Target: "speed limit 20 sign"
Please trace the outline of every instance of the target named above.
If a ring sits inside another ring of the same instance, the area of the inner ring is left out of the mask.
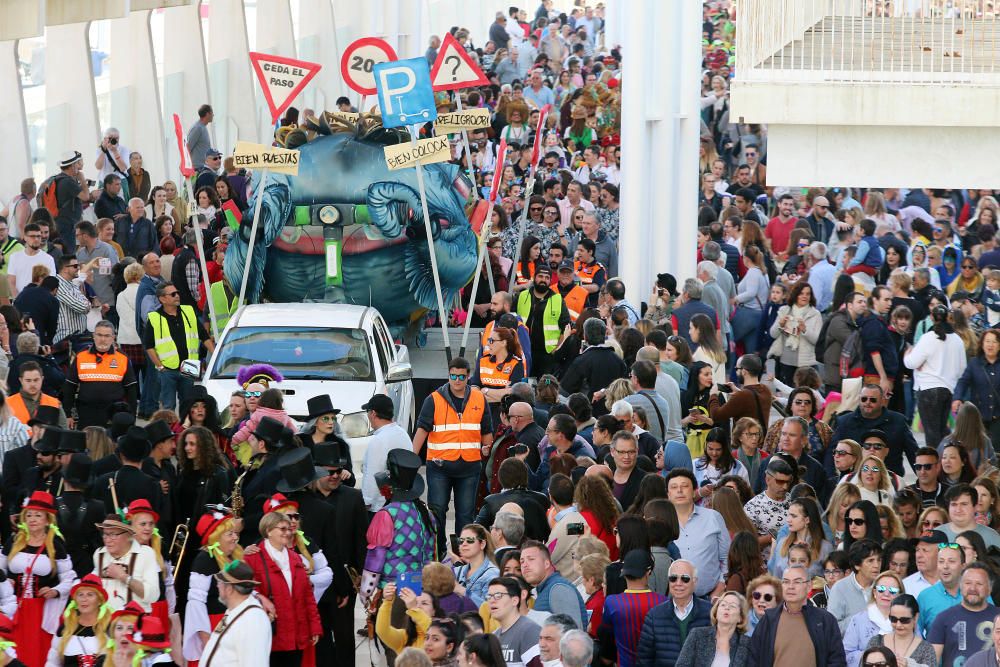
[[[350,88],[362,95],[376,95],[376,88],[374,70],[374,65],[397,60],[397,55],[391,46],[382,39],[369,37],[356,40],[344,51],[341,60],[341,71],[343,79]]]

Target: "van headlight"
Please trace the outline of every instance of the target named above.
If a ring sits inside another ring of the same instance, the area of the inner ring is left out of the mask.
[[[354,412],[356,413],[340,414],[340,426],[347,438],[359,438],[371,435],[372,429],[366,412]]]

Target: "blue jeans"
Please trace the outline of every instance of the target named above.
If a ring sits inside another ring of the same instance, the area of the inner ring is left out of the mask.
[[[159,373],[147,358],[142,374],[142,378],[141,397],[139,403],[139,413],[143,415],[150,415],[157,410],[159,406],[160,392]]]
[[[178,400],[178,395],[181,402],[185,400],[192,390],[194,385],[193,379],[182,375],[179,370],[165,369],[159,372],[159,398],[162,409],[176,410]]]
[[[455,461],[436,461],[428,460],[426,466],[427,488],[427,503],[430,511],[434,513],[438,523],[438,541],[440,550],[444,548],[446,531],[446,517],[451,496],[454,491],[455,513],[455,533],[459,533],[464,526],[474,522],[476,496],[481,467],[481,462]]]
[[[758,341],[758,330],[762,314],[761,310],[740,306],[735,309],[731,320],[733,340],[737,343],[743,343],[744,355],[756,352]]]

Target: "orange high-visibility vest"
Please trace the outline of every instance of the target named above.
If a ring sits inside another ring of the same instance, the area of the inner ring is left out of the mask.
[[[451,403],[438,390],[432,393],[435,409],[432,429],[428,435],[428,460],[455,461],[461,459],[467,461],[480,461],[482,441],[481,426],[483,417],[487,408],[485,398],[479,389],[468,387],[469,394],[463,413],[457,413]]]
[[[483,385],[487,387],[505,388],[510,385],[510,378],[518,363],[522,361],[520,357],[516,356],[512,356],[506,361],[502,363],[498,363],[494,358],[489,355],[485,355],[480,359],[479,372],[479,376]]]
[[[529,269],[527,277],[523,274],[522,262],[518,262],[516,268],[516,276],[515,274],[516,285],[523,285],[527,284],[533,279],[535,271],[535,267],[534,263],[529,264]]]
[[[580,314],[585,307],[589,294],[582,286],[576,285],[563,298],[565,304],[573,322],[576,322]]]
[[[122,353],[114,350],[110,350],[104,354],[97,353],[92,349],[88,349],[77,354],[75,361],[80,382],[121,382],[125,376],[128,365],[128,358]]]
[[[20,391],[6,399],[6,403],[10,408],[13,415],[20,421],[26,425],[33,416],[29,412]],[[38,406],[44,405],[58,408],[62,405],[59,400],[42,392]]]
[[[590,265],[585,265],[578,260],[574,262],[576,274],[580,280],[581,284],[589,284],[593,283],[594,278],[597,272],[604,267],[600,263],[596,262]]]

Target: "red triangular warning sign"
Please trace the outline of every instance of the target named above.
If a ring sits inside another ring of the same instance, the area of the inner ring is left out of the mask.
[[[298,94],[318,72],[321,68],[320,64],[252,51],[249,55],[253,67],[272,115],[272,123],[276,122]]]
[[[454,90],[472,86],[489,85],[489,81],[483,72],[454,37],[451,33],[446,33],[430,73],[433,90],[437,91]]]

